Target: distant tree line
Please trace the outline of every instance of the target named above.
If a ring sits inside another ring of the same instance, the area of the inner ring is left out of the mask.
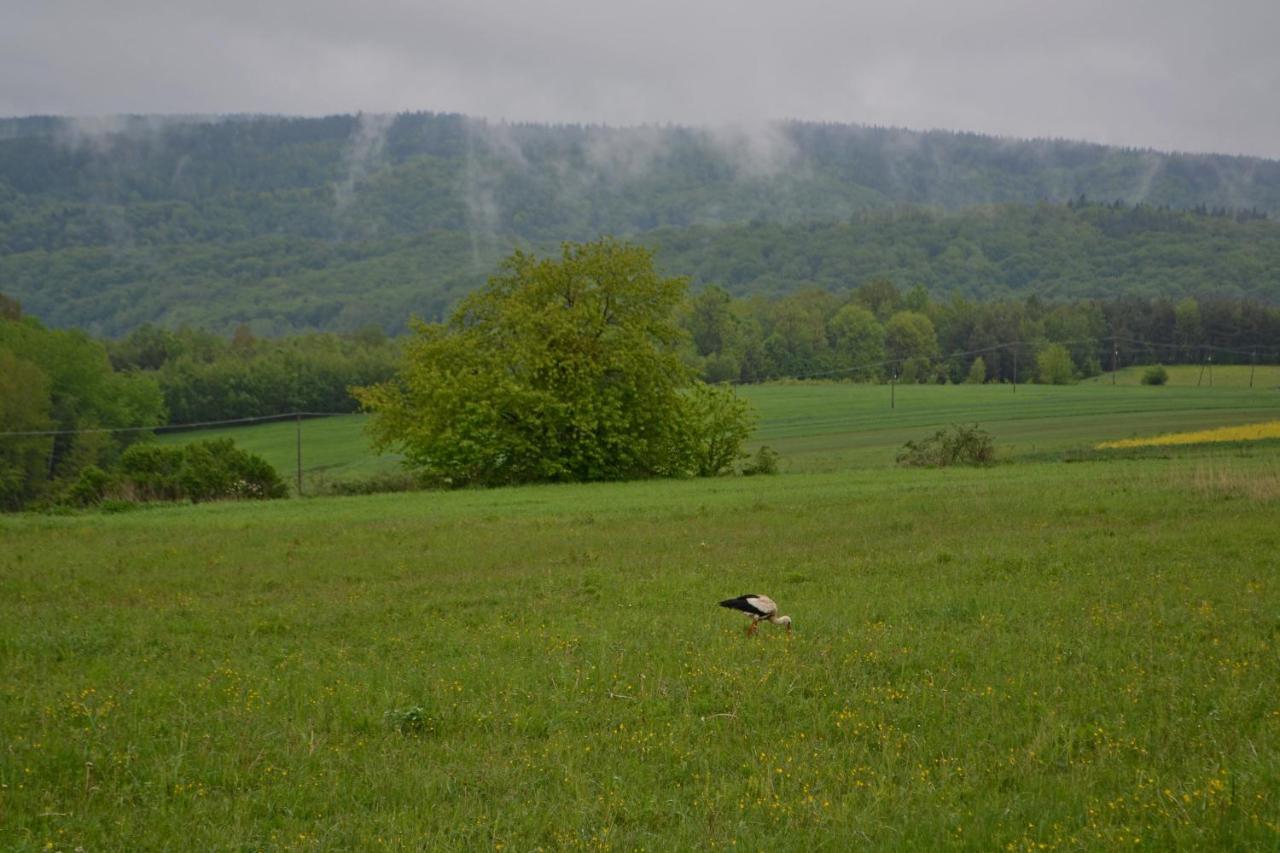
[[[280,338],[259,338],[242,325],[227,339],[202,330],[187,328],[171,331],[146,324],[120,340],[105,342],[111,364],[118,372],[150,378],[160,388],[169,422],[178,424],[299,412],[339,413],[356,411],[358,405],[347,389],[383,381],[394,372],[399,362],[401,346],[375,326],[350,335],[312,333]]]
[[[812,377],[865,382],[1068,382],[1117,365],[1201,363],[1212,353],[1215,363],[1274,363],[1280,355],[1280,308],[1249,299],[1136,297],[1051,303],[1036,297],[979,302],[960,297],[939,301],[918,285],[904,291],[885,278],[837,293],[811,288],[777,298],[735,297],[719,286],[703,287],[679,304],[675,318],[684,333],[680,357],[709,383]],[[23,433],[0,436],[0,509],[13,510],[68,495],[88,467],[111,469],[128,447],[150,436],[144,427],[262,416],[299,411],[350,412],[359,408],[349,389],[386,383],[403,364],[404,339],[389,338],[376,326],[348,335],[320,333],[261,339],[243,325],[228,336],[190,327],[173,330],[143,325],[121,339],[96,340],[83,332],[51,329],[24,313],[17,300],[0,295],[0,433]]]
[[[702,374],[709,381],[751,382],[782,378],[819,377],[857,381],[944,382],[1068,381],[1136,363],[1202,363],[1211,353],[1216,363],[1249,363],[1252,358],[1273,362],[1280,356],[1280,309],[1256,301],[1226,298],[1198,299],[1139,298],[1048,303],[1036,297],[979,302],[957,297],[940,302],[918,285],[905,292],[882,278],[838,294],[814,288],[773,300],[756,297],[736,299],[717,285],[704,288],[690,299],[683,321]]]

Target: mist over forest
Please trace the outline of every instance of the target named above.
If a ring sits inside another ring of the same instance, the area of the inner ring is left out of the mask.
[[[1047,299],[1208,296],[1280,301],[1280,162],[1246,157],[1165,153],[1062,140],[1021,141],[961,133],[795,122],[696,127],[511,124],[448,114],[415,113],[298,118],[257,116],[132,116],[85,119],[42,117],[0,120],[0,289],[48,324],[118,337],[146,323],[227,331],[243,324],[262,336],[309,330],[349,331],[372,325],[396,333],[412,313],[433,320],[483,281],[512,247],[551,250],[560,242],[613,234],[652,246],[663,269],[742,295],[776,296],[815,286],[836,293],[882,277],[905,289],[920,284],[937,298],[988,299],[1034,294]]]

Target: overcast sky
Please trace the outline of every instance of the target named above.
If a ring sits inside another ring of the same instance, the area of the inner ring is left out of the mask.
[[[713,124],[787,118],[963,130],[1020,137],[1062,137],[1170,150],[1225,152],[1280,157],[1280,0],[1050,0],[901,0],[873,3],[850,0],[391,0],[109,0],[4,0],[0,21],[0,115],[152,113],[277,113],[310,115],[341,112],[448,111],[498,119],[577,122]]]

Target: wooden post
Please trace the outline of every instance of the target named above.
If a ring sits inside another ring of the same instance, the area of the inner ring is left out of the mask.
[[[297,491],[300,498],[303,494],[303,489],[302,448],[301,412],[295,412],[296,432],[296,473]]]
[[[1116,385],[1116,377],[1118,362],[1118,345],[1113,337],[1113,348],[1112,371],[1112,382],[1113,386]]]
[[[1249,385],[1250,389],[1253,389],[1254,372],[1256,361],[1256,349],[1251,354],[1251,365]]]
[[[895,408],[895,395],[896,391],[895,387],[896,379],[896,369],[891,375],[891,410]]]
[[[1017,363],[1017,350],[1015,346],[1013,350],[1013,373],[1012,378],[1013,392],[1016,393],[1017,380],[1018,376]]]

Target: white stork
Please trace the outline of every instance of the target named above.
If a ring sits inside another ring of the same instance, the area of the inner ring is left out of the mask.
[[[761,595],[747,594],[719,602],[720,606],[740,611],[750,617],[752,621],[746,632],[748,636],[754,634],[760,621],[766,620],[774,624],[784,625],[790,633],[792,621],[790,616],[784,615],[778,615],[778,606],[771,598]]]

